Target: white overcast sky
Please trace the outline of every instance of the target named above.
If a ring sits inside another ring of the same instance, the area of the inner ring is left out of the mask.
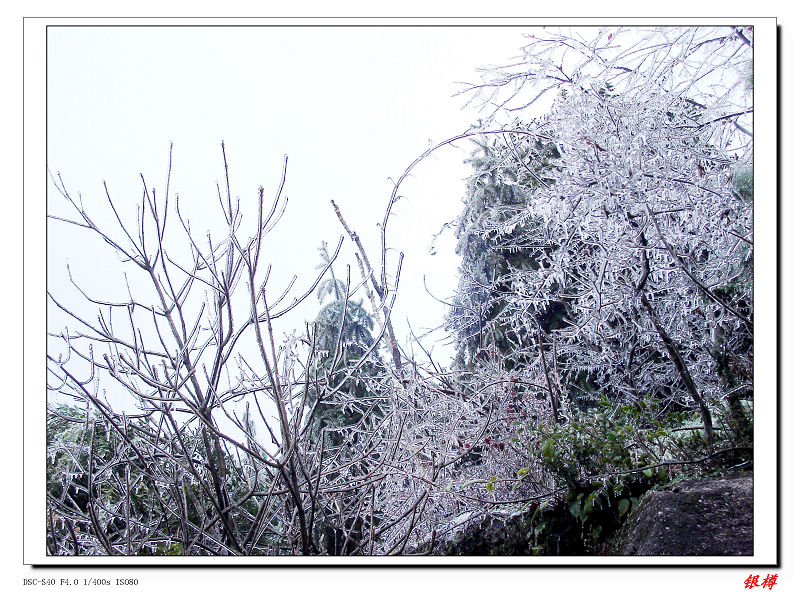
[[[274,295],[288,282],[292,273],[299,274],[298,292],[316,275],[317,249],[323,239],[333,246],[343,232],[328,202],[335,200],[375,261],[379,255],[379,229],[393,182],[427,146],[462,132],[480,116],[475,106],[462,110],[468,96],[452,97],[464,86],[457,83],[478,80],[477,67],[504,63],[516,56],[531,28],[483,27],[50,27],[48,31],[48,165],[101,221],[110,216],[102,184],[105,180],[123,218],[134,223],[141,192],[140,173],[163,194],[170,142],[174,142],[171,194],[180,193],[182,211],[191,214],[194,231],[206,231],[219,216],[215,184],[223,181],[220,141],[225,141],[233,191],[253,219],[258,185],[263,185],[271,198],[279,181],[283,155],[289,158],[285,194],[290,201],[282,222],[272,234],[268,258],[273,264]],[[441,237],[434,257],[428,251],[434,233],[459,214],[469,168],[463,162],[472,149],[467,141],[458,148],[443,148],[420,164],[399,191],[406,199],[396,204],[386,245],[406,253],[394,319],[401,340],[406,338],[406,318],[418,333],[441,324],[446,308],[423,291],[423,273],[431,291],[445,300],[457,284],[458,260],[451,231]],[[65,272],[68,262],[75,280],[95,295],[125,299],[118,263],[102,258],[108,252],[85,232],[51,221],[48,232],[48,289],[60,298],[75,298]],[[52,214],[67,214],[65,202],[50,187],[47,207]],[[312,320],[320,306],[312,295],[302,315]],[[63,316],[51,308],[48,329],[57,329]],[[447,363],[448,349],[440,346],[435,356]],[[301,326],[301,319],[285,319],[284,328]],[[342,257],[352,262],[349,242]],[[345,277],[340,259],[336,276]]]

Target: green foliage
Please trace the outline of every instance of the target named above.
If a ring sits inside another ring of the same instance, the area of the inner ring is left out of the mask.
[[[677,478],[695,477],[723,466],[718,462],[705,463],[700,459],[705,450],[700,427],[694,421],[694,414],[685,412],[660,414],[658,401],[647,397],[636,405],[613,404],[603,398],[592,408],[586,410],[572,409],[564,422],[542,424],[537,427],[539,441],[530,450],[532,461],[543,465],[561,491],[555,504],[539,510],[534,515],[534,536],[547,538],[559,529],[570,529],[572,538],[580,538],[580,545],[572,545],[571,552],[594,554],[603,552],[610,537],[625,521],[635,509],[642,495],[648,490]],[[554,545],[535,541],[542,553],[556,551]],[[562,532],[558,537],[563,548],[567,541]],[[567,513],[574,523],[562,521]]]
[[[639,429],[654,414],[649,410],[645,415],[634,405],[612,404],[603,398],[597,407],[585,411],[573,410],[566,421],[562,423],[539,425],[538,429],[542,439],[541,460],[556,479],[564,484],[572,486],[580,484],[590,478],[644,466],[654,456],[644,438],[666,434],[663,428],[645,432]]]

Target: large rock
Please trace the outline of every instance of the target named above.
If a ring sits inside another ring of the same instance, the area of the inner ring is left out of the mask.
[[[568,507],[561,501],[551,505],[541,506],[537,511],[532,507],[522,512],[497,511],[472,518],[470,514],[465,514],[461,520],[469,522],[452,536],[438,540],[430,554],[434,555],[457,556],[512,556],[535,555],[584,555],[580,524],[570,515]],[[546,522],[548,527],[537,536],[534,532],[537,522]],[[540,513],[537,519],[533,517],[536,512]]]
[[[472,521],[451,539],[439,541],[432,552],[433,555],[464,556],[514,555],[527,555],[531,553],[530,541],[530,519],[523,514],[498,512],[493,514],[485,514]]]
[[[753,479],[751,474],[735,478],[695,480],[681,482],[667,490],[653,491],[647,494],[622,531],[616,544],[619,555],[697,556],[753,555]]]

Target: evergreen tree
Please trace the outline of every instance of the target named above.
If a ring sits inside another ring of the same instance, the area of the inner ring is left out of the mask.
[[[371,406],[368,400],[370,379],[378,375],[382,369],[372,357],[359,365],[367,351],[375,343],[372,335],[373,319],[361,303],[348,299],[348,284],[336,278],[331,267],[331,276],[320,284],[317,295],[321,304],[332,295],[331,300],[322,307],[315,320],[315,359],[311,371],[311,377],[314,382],[310,392],[313,407],[310,417],[311,439],[316,442],[324,430],[328,431],[326,441],[327,447],[339,447],[346,441],[343,430],[352,428],[370,414]],[[325,242],[320,246],[320,254],[323,260],[321,267],[326,266],[330,260]]]
[[[367,355],[375,340],[372,334],[373,318],[360,302],[349,299],[349,283],[336,278],[331,265],[329,277],[318,286],[318,300],[324,304],[314,321],[315,339],[315,359],[310,368],[310,378],[314,381],[309,391],[312,408],[307,418],[309,451],[320,452],[320,468],[327,473],[322,475],[326,483],[339,490],[331,493],[320,507],[320,519],[314,529],[321,551],[330,555],[341,555],[356,551],[364,523],[358,506],[365,496],[354,485],[356,480],[366,474],[366,468],[357,458],[376,421],[383,413],[384,399],[374,390],[385,370],[373,353]],[[321,268],[328,266],[331,261],[324,241],[320,248]]]
[[[556,146],[523,134],[508,134],[501,140],[482,139],[469,161],[476,171],[469,183],[456,234],[458,238],[457,252],[462,258],[459,285],[448,320],[449,329],[455,334],[457,349],[457,362],[464,366],[471,366],[497,353],[508,360],[508,367],[523,359],[519,350],[529,345],[536,337],[536,331],[517,312],[519,302],[513,301],[518,291],[514,284],[514,271],[536,269],[546,260],[550,249],[542,232],[542,223],[533,219],[528,207],[533,190],[551,183],[552,160],[559,157]],[[545,306],[530,307],[528,311],[545,330],[557,327],[566,309],[564,303],[556,300]]]

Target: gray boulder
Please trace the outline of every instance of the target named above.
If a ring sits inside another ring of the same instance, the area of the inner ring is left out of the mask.
[[[750,474],[734,478],[695,480],[678,483],[666,490],[652,491],[645,496],[617,538],[616,546],[618,555],[635,556],[724,556],[753,555],[753,478]]]
[[[523,514],[498,512],[493,514],[486,514],[474,519],[465,528],[448,540],[441,540],[437,542],[435,547],[431,554],[455,556],[522,555],[530,554],[529,538],[530,534],[530,521]]]

